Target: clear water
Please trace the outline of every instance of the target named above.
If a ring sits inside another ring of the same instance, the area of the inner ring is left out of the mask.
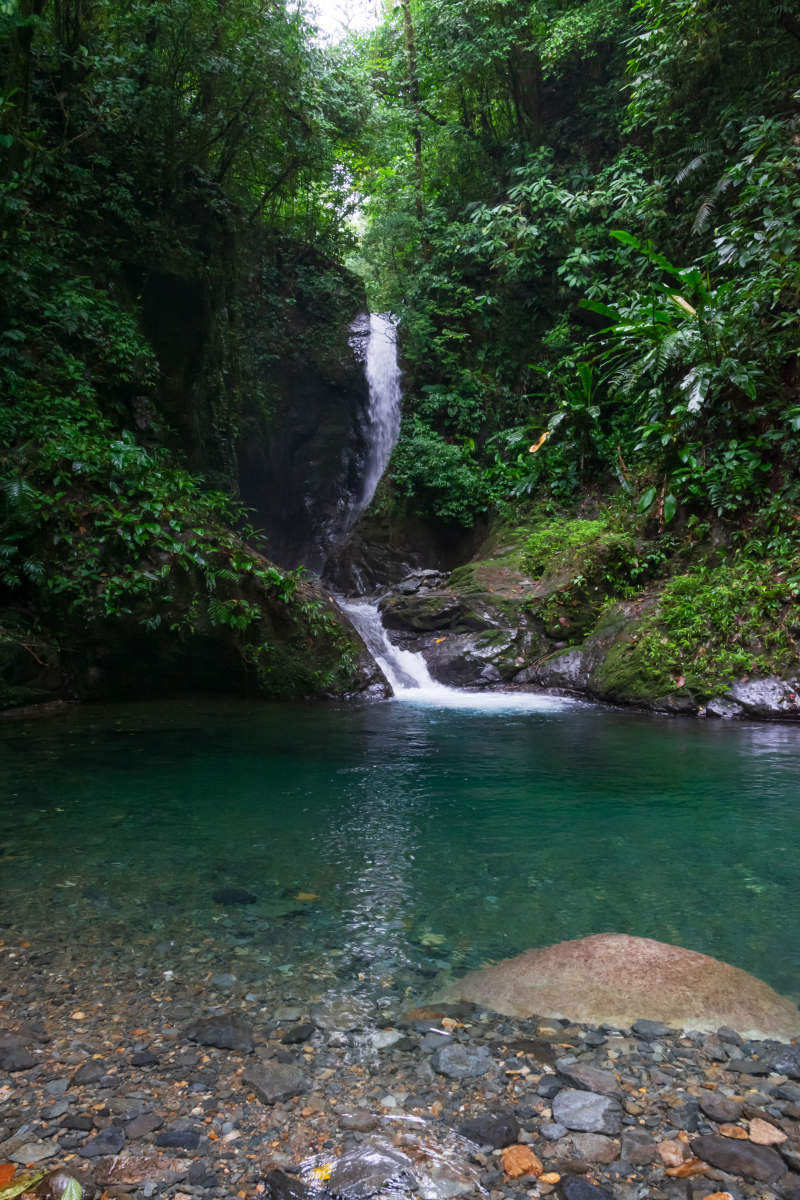
[[[758,975],[786,994],[800,998],[800,843],[798,730],[791,727],[672,721],[575,705],[537,710],[481,708],[479,696],[468,709],[390,702],[361,707],[206,699],[80,708],[54,720],[0,724],[0,924],[34,936],[59,926],[77,934],[89,929],[96,945],[148,945],[164,930],[193,942],[226,927],[210,893],[223,882],[252,889],[260,902],[240,912],[258,918],[254,948],[289,971],[324,950],[339,949],[340,974],[356,981],[366,962],[401,975],[404,962],[423,963],[426,986],[529,947],[611,929],[671,941],[720,957]],[[276,915],[298,892],[317,895],[299,916]],[[230,916],[231,947],[244,915]]]

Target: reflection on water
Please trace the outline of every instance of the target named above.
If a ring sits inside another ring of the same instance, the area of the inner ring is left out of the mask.
[[[204,938],[212,936],[242,980],[281,970],[283,979],[333,949],[339,978],[384,977],[397,994],[426,992],[450,976],[535,945],[612,930],[671,941],[721,957],[766,979],[784,993],[800,997],[800,818],[797,811],[799,730],[789,727],[671,721],[578,706],[532,712],[457,710],[393,703],[357,708],[196,700],[78,709],[63,718],[34,723],[5,722],[0,729],[0,924],[33,934],[56,928],[102,947],[131,946],[162,958],[191,953],[202,963]],[[225,883],[250,889],[259,903],[227,911],[212,902],[211,892]]]

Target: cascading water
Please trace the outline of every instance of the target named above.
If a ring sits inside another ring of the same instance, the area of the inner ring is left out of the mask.
[[[351,527],[370,502],[386,467],[400,430],[401,375],[397,359],[396,325],[387,315],[371,314],[367,344],[365,369],[369,390],[369,405],[365,430],[366,453],[362,485],[348,516],[347,524]]]
[[[365,602],[342,602],[340,607],[348,614],[361,638],[387,678],[396,699],[453,708],[489,709],[493,708],[541,710],[562,708],[576,702],[566,698],[519,692],[466,692],[451,688],[439,683],[432,678],[423,655],[393,646],[389,639],[376,606]]]

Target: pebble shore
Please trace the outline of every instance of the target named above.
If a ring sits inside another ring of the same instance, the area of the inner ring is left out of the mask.
[[[432,1199],[532,1200],[555,1192],[565,1200],[702,1200],[713,1195],[800,1200],[800,1046],[745,1041],[731,1028],[709,1036],[642,1021],[627,1030],[541,1018],[513,1020],[471,1005],[425,1005],[364,972],[360,990],[339,991],[315,969],[296,970],[288,987],[276,975],[266,984],[243,984],[234,975],[124,967],[106,956],[71,965],[38,946],[13,942],[0,952],[0,1162],[16,1163],[15,1179],[64,1166],[81,1178],[85,1196],[182,1197],[293,1200],[326,1192],[354,1200],[383,1192]]]

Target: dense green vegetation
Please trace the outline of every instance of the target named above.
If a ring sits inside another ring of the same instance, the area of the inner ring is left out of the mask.
[[[578,504],[607,530],[604,585],[620,594],[667,578],[675,637],[728,645],[740,607],[781,589],[781,622],[800,580],[800,399],[797,358],[800,305],[800,17],[793,2],[714,0],[400,0],[371,31],[325,47],[301,8],[252,0],[162,2],[0,0],[0,421],[2,428],[0,561],[3,610],[53,639],[66,624],[131,615],[147,628],[203,621],[229,625],[252,650],[261,614],[247,579],[288,604],[299,595],[297,582],[262,560],[236,500],[236,442],[271,419],[263,366],[278,359],[298,334],[289,317],[293,305],[342,318],[355,292],[342,264],[365,279],[373,309],[396,314],[406,375],[403,429],[376,503],[392,512],[468,526],[486,511],[513,522],[553,519],[565,542]],[[166,276],[191,285],[178,308],[201,310],[210,329],[188,401],[185,364],[166,362],[153,329],[163,317],[158,290]],[[553,547],[533,529],[527,558],[533,572]],[[787,654],[794,652],[758,601],[758,623]],[[728,574],[735,562],[743,575],[735,597]]]

